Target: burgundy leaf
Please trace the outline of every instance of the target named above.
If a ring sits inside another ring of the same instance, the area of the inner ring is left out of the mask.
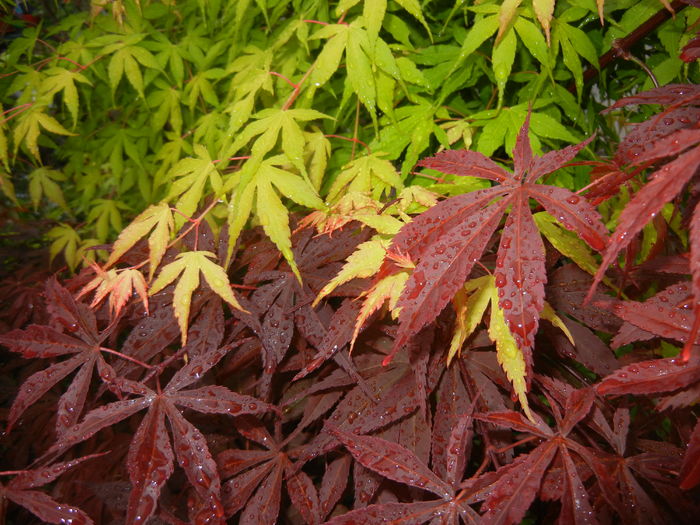
[[[71,469],[85,461],[105,455],[106,453],[97,453],[62,462],[56,463],[42,467],[38,467],[32,470],[22,471],[7,484],[7,487],[13,490],[20,490],[31,489],[42,486],[53,481],[61,475]]]
[[[480,153],[468,150],[447,150],[441,152],[435,156],[426,158],[420,161],[417,165],[432,169],[448,174],[452,174],[462,176],[472,176],[490,180],[501,183],[509,182],[513,180],[513,175],[487,157]],[[523,125],[523,129],[527,128]]]
[[[532,185],[527,187],[529,195],[543,205],[548,212],[567,229],[576,233],[595,250],[602,251],[607,245],[608,232],[601,220],[600,214],[586,199],[579,196],[566,189],[552,186]]]
[[[167,392],[174,392],[183,388],[197,381],[223,358],[229,352],[237,345],[231,344],[216,348],[215,347],[206,352],[195,357],[177,371],[170,380],[165,390]]]
[[[579,144],[568,146],[560,150],[551,151],[546,153],[540,157],[535,157],[532,163],[526,178],[526,183],[533,183],[541,177],[554,171],[560,168],[569,162],[584,148],[592,141],[595,135],[593,135]]]
[[[375,504],[337,516],[328,521],[326,525],[358,525],[362,524],[373,525],[383,524],[400,525],[419,525],[426,522],[436,515],[446,510],[445,503],[438,501],[429,501],[431,502],[397,503]]]
[[[591,388],[583,388],[575,390],[567,397],[564,409],[564,418],[560,430],[561,434],[565,436],[569,434],[576,424],[588,415],[595,398],[595,391]]]
[[[487,524],[496,523],[511,524],[520,522],[536,495],[545,472],[557,451],[556,441],[547,441],[528,454],[517,458],[514,463],[500,468],[507,469],[507,474],[497,479],[490,491],[489,495],[481,506],[486,512],[483,517],[483,523]]]
[[[266,476],[271,472],[275,465],[273,462],[267,462],[249,470],[225,482],[222,488],[222,502],[227,516],[231,516],[244,507],[250,500],[252,494]]]
[[[240,523],[245,524],[274,525],[277,521],[280,505],[281,487],[284,469],[279,462],[260,485],[253,497],[248,500],[247,504],[240,517]]]
[[[447,479],[448,464],[451,454],[448,450],[452,431],[457,425],[461,415],[467,413],[469,406],[469,398],[465,387],[460,375],[459,367],[453,365],[446,369],[437,390],[437,402],[434,414],[431,457],[433,471],[443,479]]]
[[[20,353],[26,358],[50,358],[72,353],[78,353],[92,347],[83,341],[59,332],[48,326],[31,325],[25,330],[14,330],[0,336],[0,342],[11,350]]]
[[[633,104],[657,104],[664,105],[681,104],[700,97],[700,86],[692,84],[669,84],[662,87],[656,88],[634,95],[622,98],[603,112],[606,113],[618,108]]]
[[[473,417],[477,419],[498,425],[508,427],[520,432],[524,432],[543,437],[547,437],[552,435],[551,429],[541,420],[537,426],[517,412],[510,411],[505,412],[482,414],[475,414]]]
[[[618,253],[625,248],[650,220],[658,213],[665,204],[675,198],[682,188],[693,176],[700,165],[700,147],[696,147],[663,166],[652,175],[652,180],[639,190],[621,213],[618,221],[618,225],[603,256],[603,260],[595,277],[589,296],[603,277],[605,271],[616,258]]]
[[[531,112],[531,107],[527,114],[524,122],[518,134],[513,152],[514,168],[514,175],[516,180],[522,181],[524,175],[528,172],[528,180],[532,175],[530,172],[533,162],[533,154],[531,144],[529,137],[529,132]]]
[[[217,295],[212,295],[190,327],[188,331],[187,345],[181,350],[191,358],[193,358],[208,351],[213,348],[219,348],[223,339],[225,324],[221,300]]]
[[[174,448],[179,464],[183,469],[188,479],[207,506],[209,522],[219,522],[223,520],[224,512],[220,497],[221,483],[215,462],[210,453],[205,439],[201,432],[184,418],[172,404],[166,404],[165,409],[172,431],[174,442]]]
[[[596,385],[596,391],[602,395],[645,394],[670,391],[685,387],[700,380],[700,366],[684,362],[679,358],[666,358],[639,362],[621,368],[605,378]]]
[[[511,331],[522,351],[527,349],[525,356],[528,367],[532,365],[530,351],[538,325],[539,315],[543,307],[544,287],[546,280],[544,261],[544,246],[530,211],[527,193],[523,190],[518,190],[513,194],[511,211],[502,234],[496,265],[495,283],[498,288],[499,304]]]
[[[47,523],[79,525],[91,525],[93,522],[83,511],[75,507],[59,503],[46,494],[42,492],[30,490],[24,491],[6,490],[5,495],[7,498],[24,507],[42,520]]]
[[[466,464],[469,459],[472,436],[472,418],[470,409],[470,414],[463,414],[457,421],[450,434],[447,450],[446,475],[445,479],[455,487],[461,482]]]
[[[55,385],[83,363],[84,359],[83,355],[77,355],[70,359],[52,365],[45,369],[35,373],[31,376],[19,387],[17,395],[10,409],[8,417],[8,432],[10,431],[18,419],[28,407],[32,405]]]
[[[228,449],[218,455],[216,460],[221,477],[226,478],[232,477],[237,475],[249,468],[271,460],[276,456],[277,452],[266,450],[250,450]]]
[[[340,440],[357,461],[366,467],[390,479],[432,492],[443,498],[449,498],[451,494],[451,488],[431,471],[410,451],[398,445],[377,437],[348,434],[336,429],[329,431]]]
[[[161,402],[157,400],[142,421],[131,443],[127,459],[127,466],[132,485],[127,512],[126,523],[145,523],[155,512],[162,487],[174,470],[173,461],[174,457],[168,434],[165,425],[165,418]]]
[[[635,163],[639,164],[647,162],[654,162],[680,153],[700,142],[700,129],[680,129],[672,133],[656,140],[634,159]],[[695,108],[696,120],[700,114],[700,108]],[[678,111],[688,112],[689,108],[683,108]],[[688,117],[678,117],[683,120],[689,121]],[[663,120],[674,120],[669,117],[663,117]]]
[[[236,393],[223,386],[214,385],[197,389],[180,391],[169,396],[173,403],[204,413],[215,413],[235,415],[263,413],[276,410],[274,407],[253,397]]]
[[[334,460],[326,466],[318,496],[319,496],[319,506],[321,519],[325,519],[339,501],[346,488],[352,462],[351,455],[344,454]]]
[[[561,525],[585,525],[599,523],[596,519],[587,493],[573,461],[566,447],[562,446],[560,449],[560,455],[564,466],[565,478],[564,485],[565,483],[564,494],[562,500],[562,508],[558,520]]]
[[[687,447],[679,476],[680,480],[680,488],[684,490],[689,490],[700,484],[700,419],[696,424]]]
[[[288,469],[286,479],[286,484],[287,492],[293,504],[300,513],[308,525],[315,525],[321,522],[320,510],[318,494],[313,483],[307,474],[300,470],[293,472],[293,469]]]
[[[91,309],[85,304],[76,302],[73,296],[67,289],[60,285],[56,279],[52,278],[47,281],[45,292],[47,309],[53,321],[64,328],[67,332],[74,333],[86,342],[94,344],[98,342],[97,327],[95,316]]]
[[[59,435],[63,433],[66,429],[76,424],[82,412],[87,396],[92,374],[93,374],[95,361],[101,358],[97,352],[90,353],[92,354],[82,356],[84,362],[68,388],[59,400],[57,411],[57,421],[56,428]]]

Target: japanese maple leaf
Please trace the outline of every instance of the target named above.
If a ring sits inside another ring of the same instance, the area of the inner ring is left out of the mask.
[[[458,484],[452,479],[458,473],[457,469],[447,471],[444,480],[431,470],[414,452],[398,444],[378,437],[348,433],[334,428],[329,430],[344,446],[358,463],[384,477],[410,486],[430,492],[439,499],[409,503],[386,503],[370,505],[333,518],[326,523],[332,525],[363,523],[409,523],[418,525],[439,518],[440,523],[457,523],[460,518],[463,523],[480,523],[480,518],[476,511],[468,505],[474,501],[465,497],[465,491],[458,491]],[[461,445],[471,420],[470,416],[463,416],[453,429],[449,439],[448,456],[448,465],[464,464],[464,458],[458,457],[462,454]]]
[[[95,366],[103,382],[109,383],[116,375],[111,365],[105,361],[102,352],[111,350],[102,346],[102,342],[111,334],[114,324],[101,332],[98,331],[95,315],[89,307],[76,301],[68,291],[53,279],[48,281],[46,289],[46,301],[53,325],[31,325],[23,330],[17,329],[0,336],[0,343],[27,358],[54,358],[62,356],[72,356],[68,359],[59,361],[32,375],[20,386],[8,416],[8,432],[24,411],[64,378],[75,370],[79,370],[58,402],[56,428],[59,435],[77,422],[82,412]],[[59,327],[69,332],[63,334]]]
[[[648,124],[642,124],[641,136],[652,144],[622,144],[624,157],[634,157],[634,164],[657,164],[657,169],[649,177],[649,181],[632,198],[618,218],[618,225],[603,255],[602,263],[596,274],[588,299],[596,286],[602,279],[606,270],[615,260],[619,252],[628,246],[645,225],[659,213],[665,204],[676,198],[687,184],[696,174],[700,165],[700,112],[697,107],[700,96],[697,86],[670,85],[621,99],[607,111],[630,104],[661,104],[669,106],[666,111],[651,118]],[[696,207],[691,222],[691,272],[693,276],[693,288],[695,319],[682,356],[688,360],[691,345],[700,329],[700,208]],[[657,132],[657,128],[668,128],[672,131],[663,130]]]
[[[45,523],[84,525],[92,524],[93,522],[88,515],[78,508],[58,502],[45,493],[35,489],[53,481],[68,470],[85,461],[103,455],[101,454],[94,454],[29,470],[13,472],[16,476],[7,484],[0,483],[0,505],[4,505],[3,499],[7,499],[25,508],[31,512]],[[0,471],[0,475],[7,474]]]
[[[507,210],[511,208],[503,230],[496,263],[495,280],[502,309],[507,323],[530,368],[532,359],[530,353],[543,305],[546,278],[543,242],[539,234],[530,209],[530,198],[535,199],[566,228],[577,233],[595,250],[602,250],[606,246],[607,232],[596,210],[584,199],[564,188],[534,184],[539,178],[558,169],[572,159],[591,139],[574,146],[547,153],[540,157],[533,155],[528,135],[529,118],[527,118],[518,135],[514,152],[514,173],[509,172],[480,153],[463,150],[449,150],[422,161],[422,166],[451,174],[484,178],[499,183],[492,187],[446,199],[416,217],[394,237],[389,252],[406,256],[415,262],[415,269],[406,284],[397,305],[400,309],[399,326],[392,355],[423,327],[435,318],[463,284]],[[379,273],[380,278],[394,272],[394,264],[388,259]]]
[[[251,417],[236,418],[236,428],[248,439],[264,448],[229,449],[221,453],[217,459],[223,478],[231,478],[222,486],[222,500],[227,518],[242,510],[240,523],[273,524],[277,522],[282,492],[283,482],[294,507],[298,510],[307,524],[314,525],[322,521],[318,492],[309,476],[302,471],[294,468],[290,455],[294,455],[294,447],[287,446],[292,436],[283,439],[281,435],[272,436],[260,422]]]
[[[48,453],[60,451],[89,438],[103,428],[113,425],[144,409],[148,409],[131,442],[127,460],[127,465],[132,485],[128,506],[126,523],[143,523],[154,513],[162,486],[174,471],[173,461],[175,457],[201,500],[198,519],[222,523],[223,512],[220,497],[221,482],[215,463],[202,433],[182,416],[181,407],[200,412],[235,415],[264,413],[275,409],[270,405],[249,396],[236,393],[223,386],[211,385],[190,389],[184,389],[199,379],[222,359],[234,346],[228,345],[197,356],[176,372],[163,390],[155,391],[140,382],[117,378],[115,382],[123,392],[137,397],[114,402],[88,412],[82,422],[65,432]],[[173,444],[165,427],[167,418],[173,438]]]
[[[593,390],[589,388],[578,390],[570,389],[562,411],[551,398],[552,410],[557,426],[556,432],[539,419],[536,423],[526,420],[519,414],[512,411],[474,415],[476,419],[528,433],[541,439],[542,443],[528,453],[520,455],[511,463],[479,477],[467,480],[461,484],[475,500],[484,500],[481,507],[484,523],[497,523],[508,524],[519,523],[541,489],[545,476],[554,466],[556,456],[563,468],[556,471],[562,480],[557,492],[549,495],[548,499],[561,499],[560,522],[565,523],[592,523],[593,510],[571,451],[581,454],[581,450],[586,448],[570,436],[573,429],[590,411],[594,398]],[[590,454],[594,460],[596,454]]]

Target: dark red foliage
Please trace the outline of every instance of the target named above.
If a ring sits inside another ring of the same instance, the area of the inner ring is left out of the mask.
[[[406,269],[397,260],[415,264],[399,302],[398,322],[381,309],[367,319],[349,353],[368,278],[347,283],[313,306],[316,297],[358,245],[374,234],[368,227],[352,222],[330,235],[299,229],[291,240],[302,283],[258,227],[243,234],[239,258],[227,270],[245,312],[231,309],[203,283],[192,296],[187,346],[179,347],[179,325],[172,312],[173,285],[150,297],[148,313],[136,296],[113,319],[107,306],[90,307],[76,296],[91,274],[40,284],[22,272],[0,284],[0,288],[18,299],[0,307],[0,371],[3,421],[0,520],[9,523],[108,523],[375,524],[514,524],[524,522],[575,524],[693,523],[700,512],[700,425],[697,418],[700,395],[700,315],[700,211],[695,207],[700,146],[700,90],[695,86],[669,86],[624,99],[616,104],[661,104],[660,113],[633,127],[610,160],[596,162],[600,178],[581,195],[536,180],[570,162],[588,142],[536,157],[530,148],[527,120],[516,142],[513,171],[472,151],[443,151],[420,165],[461,176],[478,176],[492,182],[489,188],[445,199],[407,224],[395,237],[377,279]],[[485,316],[448,367],[445,358],[458,322],[451,301],[467,279],[481,276],[492,271],[505,319],[526,357],[531,419],[516,411],[510,381],[498,361]],[[603,266],[594,278],[542,239],[532,215],[543,208],[602,256]],[[617,199],[622,183],[635,190],[610,241],[594,204]],[[186,246],[225,254],[227,248],[204,226],[183,239]],[[637,235],[649,222],[656,230],[656,242],[644,244]],[[669,201],[674,205],[674,227],[659,213]],[[609,269],[621,251],[625,254],[619,268]]]

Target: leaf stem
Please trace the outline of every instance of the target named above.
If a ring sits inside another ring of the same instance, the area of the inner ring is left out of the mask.
[[[112,354],[134,363],[147,369],[151,369],[154,367],[147,364],[135,358],[133,358],[118,351],[107,348],[102,346],[98,348],[101,351]]]

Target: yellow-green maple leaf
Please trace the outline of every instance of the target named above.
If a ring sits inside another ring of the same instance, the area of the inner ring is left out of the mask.
[[[205,186],[208,181],[216,197],[222,193],[223,181],[218,169],[205,147],[198,144],[194,146],[195,157],[188,157],[177,162],[170,172],[170,177],[175,179],[165,200],[169,201],[178,196],[175,206],[182,215],[175,218],[175,225],[179,228],[184,222],[186,217],[192,217],[201,201]]]
[[[562,227],[558,221],[548,213],[543,211],[533,215],[536,225],[540,231],[547,239],[560,253],[569,258],[582,269],[594,276],[598,269],[598,264],[589,247],[578,235]]]
[[[533,0],[533,8],[540,23],[545,32],[547,43],[550,44],[550,24],[554,10],[555,0]],[[597,0],[602,4],[603,0]]]
[[[325,285],[318,294],[313,304],[314,307],[325,297],[339,286],[356,278],[365,278],[370,277],[378,272],[384,259],[389,244],[389,240],[376,236],[370,240],[360,244],[352,254],[348,257],[346,262],[338,274]]]
[[[34,209],[37,209],[43,196],[60,207],[65,211],[69,211],[66,203],[59,183],[66,180],[66,176],[62,173],[56,170],[52,170],[44,167],[40,167],[32,171],[29,176],[29,193]]]
[[[148,208],[133,220],[120,234],[114,244],[109,259],[104,267],[108,267],[117,262],[119,258],[138,242],[141,238],[151,232],[148,240],[149,250],[149,260],[150,268],[149,279],[152,279],[153,275],[161,260],[169,242],[171,233],[174,228],[174,222],[171,209],[165,201]]]
[[[231,290],[227,274],[221,266],[209,259],[217,257],[213,253],[206,251],[192,251],[179,254],[175,261],[163,267],[160,273],[151,286],[148,294],[153,295],[177,279],[173,297],[173,306],[180,329],[182,346],[186,346],[191,299],[192,293],[198,288],[200,281],[200,271],[211,289],[223,299],[236,309],[243,310]]]
[[[61,67],[54,67],[46,70],[46,76],[41,85],[41,90],[43,94],[52,97],[57,93],[63,91],[62,99],[70,113],[74,124],[77,123],[79,103],[78,91],[75,82],[92,85],[91,81],[79,72],[72,71]]]
[[[469,281],[460,289],[453,299],[453,303],[456,313],[456,321],[455,328],[447,357],[447,364],[449,365],[454,356],[460,352],[461,348],[465,341],[474,331],[482,319],[487,306],[491,300],[491,291],[489,285],[493,280],[491,276],[484,276]]]
[[[378,199],[391,188],[402,190],[403,186],[401,178],[391,162],[381,158],[382,153],[373,153],[359,157],[348,163],[337,177],[329,190],[328,201],[334,201],[342,194],[352,192],[361,192],[370,193],[374,199]]]
[[[278,193],[307,208],[325,209],[325,205],[307,179],[280,167],[288,163],[286,156],[279,155],[260,162],[247,162],[238,174],[237,185],[229,207],[230,247],[232,247],[249,218],[255,205],[257,218],[261,223],[266,234],[275,244],[289,264],[293,272],[301,279],[293,257],[291,243],[291,231],[289,225],[288,211]]]
[[[41,160],[38,145],[38,140],[40,133],[40,127],[52,133],[68,136],[74,136],[75,134],[68,131],[53,117],[42,111],[44,107],[35,106],[19,115],[17,118],[17,126],[15,127],[13,136],[16,154],[20,144],[24,141],[31,154],[39,161]]]

